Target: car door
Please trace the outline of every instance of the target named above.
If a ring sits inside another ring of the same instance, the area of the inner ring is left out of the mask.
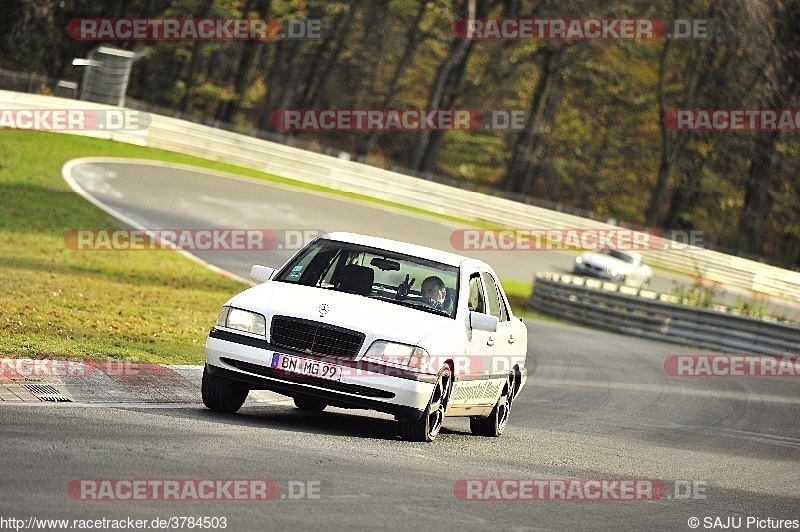
[[[490,336],[493,343],[491,355],[492,359],[487,372],[486,378],[498,385],[504,383],[506,376],[513,368],[517,362],[515,354],[519,351],[517,343],[524,340],[518,333],[516,323],[511,320],[507,302],[503,296],[499,287],[499,283],[491,272],[485,271],[480,274],[485,288],[488,313],[498,318],[498,331]]]
[[[456,362],[456,372],[451,401],[452,408],[459,411],[459,415],[469,415],[473,409],[489,404],[491,400],[486,390],[487,378],[490,373],[490,367],[493,357],[496,333],[472,328],[467,328],[467,337],[466,349],[464,359]],[[489,313],[486,304],[486,293],[480,273],[476,271],[471,274],[468,281],[468,293],[467,308],[469,312]]]
[[[628,276],[628,280],[633,284],[637,286],[642,283],[645,279],[645,273],[643,269],[643,262],[641,257],[634,257],[630,275]]]

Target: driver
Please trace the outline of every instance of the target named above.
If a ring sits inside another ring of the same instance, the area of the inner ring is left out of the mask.
[[[443,310],[447,293],[444,281],[440,278],[436,276],[429,276],[422,282],[421,289],[421,296],[432,300],[434,304],[432,306],[438,310]]]

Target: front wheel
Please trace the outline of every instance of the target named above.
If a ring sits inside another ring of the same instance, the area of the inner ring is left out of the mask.
[[[234,413],[240,409],[247,397],[249,389],[226,379],[222,379],[211,374],[206,366],[203,373],[201,387],[202,397],[204,405],[208,408],[212,410],[229,413]]]
[[[500,396],[496,404],[488,417],[484,418],[470,418],[470,428],[472,433],[480,436],[497,437],[501,435],[505,429],[509,420],[511,405],[514,397],[515,387],[515,379],[513,373],[509,373]]]
[[[439,372],[433,393],[423,414],[418,420],[411,420],[403,419],[399,421],[401,438],[408,441],[416,441],[431,442],[437,437],[440,431],[449,399],[451,388],[452,374],[449,366],[445,365]]]

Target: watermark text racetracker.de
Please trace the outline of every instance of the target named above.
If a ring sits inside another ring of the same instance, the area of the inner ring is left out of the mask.
[[[269,230],[265,229],[99,229],[72,229],[65,233],[65,245],[67,249],[82,251],[136,251],[147,250],[180,249],[188,251],[241,251],[298,250],[325,231],[306,229]]]
[[[498,230],[464,229],[452,231],[450,242],[454,249],[462,251],[469,250],[559,250],[567,249],[598,250],[608,249],[625,250],[682,250],[694,246],[702,246],[704,234],[702,231],[670,231],[663,233],[652,231],[640,231],[614,228],[606,229],[586,229],[571,228],[567,229],[512,229]]]
[[[74,359],[47,359],[13,358],[0,358],[0,378],[11,379],[37,378],[50,377],[58,378],[67,377],[85,377],[93,375],[98,371],[96,363]]]
[[[145,18],[74,18],[67,23],[66,32],[72,39],[80,41],[127,40],[161,41],[192,40],[224,41],[237,40],[257,40],[266,41],[280,39],[296,40],[301,39],[321,39],[323,35],[322,21],[318,19],[292,19],[280,20],[268,18],[239,19],[233,18],[175,18],[167,19]]]
[[[663,120],[666,127],[674,131],[689,131],[710,132],[733,131],[800,131],[800,109],[670,109],[665,112]]]
[[[125,501],[129,502],[150,501],[255,501],[295,500],[319,500],[328,495],[331,487],[329,482],[313,479],[290,479],[286,480],[266,479],[227,479],[205,478],[169,479],[119,478],[115,479],[72,479],[67,486],[67,493],[71,499],[78,501]]]
[[[718,23],[711,19],[664,19],[642,18],[504,18],[498,19],[475,18],[456,20],[453,25],[453,32],[456,37],[463,40],[648,40],[673,39],[707,39],[713,37],[719,29]]]
[[[127,109],[58,109],[26,108],[24,109],[0,109],[0,128],[11,128],[29,130],[58,131],[90,131],[94,130],[113,131],[134,131],[147,129],[152,121],[150,114],[139,111]]]
[[[629,501],[648,502],[666,500],[704,500],[708,498],[706,480],[683,480],[667,481],[656,479],[605,479],[547,478],[545,479],[464,479],[456,481],[453,487],[453,492],[456,498],[463,501],[588,501],[593,502],[616,501],[622,502]]]
[[[176,375],[170,368],[158,364],[117,361],[100,362],[90,357],[85,357],[73,359],[65,358],[45,358],[41,359],[0,357],[0,379],[12,380],[53,378],[57,379],[91,377],[101,373],[111,377],[150,377],[170,379]]]
[[[502,110],[448,109],[280,109],[273,112],[270,119],[274,129],[281,131],[381,131],[390,132],[464,130],[477,131],[482,130],[519,131],[525,129],[527,113],[523,110],[515,109]]]
[[[436,375],[445,365],[449,366],[454,376],[459,377],[496,376],[505,375],[524,364],[526,357],[466,355],[431,356],[426,353],[387,355],[377,358],[366,358],[356,361],[346,361],[336,357],[308,358],[274,352],[270,364],[272,369],[276,374],[313,376],[327,379],[338,380],[350,378],[375,379],[403,377],[410,378],[420,374]],[[454,397],[460,393],[474,396],[492,395],[494,385],[487,380],[477,379],[467,379],[455,385]]]
[[[800,358],[796,356],[744,355],[674,355],[667,358],[664,363],[665,372],[669,375],[675,377],[800,377]]]

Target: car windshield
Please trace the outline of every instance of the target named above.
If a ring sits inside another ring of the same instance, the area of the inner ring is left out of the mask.
[[[610,249],[604,251],[605,254],[623,261],[627,263],[634,263],[634,259],[632,256],[617,250]]]
[[[275,278],[276,281],[347,292],[400,305],[413,307],[427,312],[454,317],[457,300],[458,267],[397,253],[353,244],[323,239],[319,239],[311,244],[279,271]],[[443,302],[423,296],[421,291],[423,282],[427,279],[427,285],[443,283],[445,296]]]

